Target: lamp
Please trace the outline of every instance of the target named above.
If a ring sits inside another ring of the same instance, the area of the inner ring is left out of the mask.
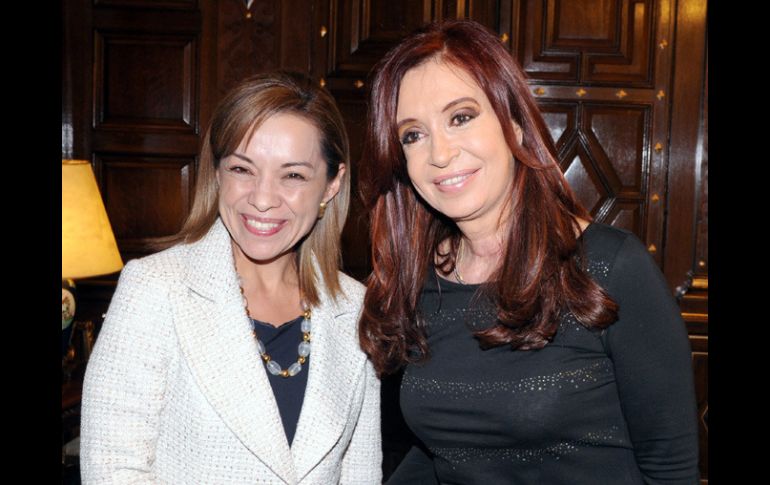
[[[68,349],[75,309],[75,301],[70,289],[74,287],[73,279],[109,274],[121,270],[123,264],[92,169],[88,161],[62,159],[62,347],[62,357]],[[92,333],[93,324],[88,321],[84,330]],[[86,357],[91,348],[86,348]]]

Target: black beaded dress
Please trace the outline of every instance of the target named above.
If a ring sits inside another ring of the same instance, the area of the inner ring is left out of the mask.
[[[515,351],[505,346],[482,351],[472,332],[490,325],[494,318],[490,307],[474,297],[479,285],[463,285],[436,277],[432,270],[425,281],[420,310],[425,320],[430,357],[426,362],[406,367],[401,385],[400,402],[404,418],[418,440],[387,484],[420,484],[497,485],[510,484],[698,484],[696,408],[689,342],[678,308],[664,278],[642,243],[631,232],[592,222],[580,237],[586,271],[619,303],[619,320],[603,331],[588,330],[568,313],[561,321],[553,341],[540,350]]]

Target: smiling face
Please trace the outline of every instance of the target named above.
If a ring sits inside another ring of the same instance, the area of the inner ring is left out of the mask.
[[[492,230],[496,227],[511,190],[514,166],[513,157],[506,141],[499,121],[486,95],[476,83],[462,70],[434,58],[406,72],[401,82],[397,107],[398,132],[407,164],[408,174],[415,189],[428,204],[462,226],[470,223],[482,230]],[[520,141],[520,128],[511,120]]]
[[[345,168],[342,163],[335,179],[327,180],[327,165],[322,156],[319,130],[310,122],[300,116],[292,114],[276,114],[266,120],[248,137],[243,140],[234,153],[222,159],[216,173],[219,186],[219,213],[232,238],[237,261],[245,256],[256,262],[271,262],[290,256],[301,239],[311,231],[318,217],[320,202],[327,202],[337,194]]]

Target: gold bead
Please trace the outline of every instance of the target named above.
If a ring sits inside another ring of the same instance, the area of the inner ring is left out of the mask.
[[[509,37],[507,33],[504,33],[500,35],[500,40],[504,43],[506,43],[509,39]]]
[[[263,353],[262,358],[265,362],[269,362],[271,359],[269,355],[268,354],[264,354]]]
[[[307,320],[309,320],[311,317],[311,311],[310,309],[306,309],[303,313],[303,317]]]
[[[656,253],[657,249],[655,245],[654,244],[650,244],[648,247],[648,251],[653,254]]]
[[[306,360],[307,359],[303,356],[300,356],[298,359],[298,363],[302,365],[303,364],[305,364]]]
[[[310,341],[310,334],[308,333],[303,333],[303,341],[308,342]]]
[[[285,378],[289,377],[289,375],[288,370],[285,369],[281,371],[280,375]]]
[[[325,26],[321,26],[320,30],[320,34],[321,38],[323,38],[327,35],[328,31],[328,30]]]
[[[364,82],[362,80],[358,79],[354,82],[354,84],[355,88],[360,89],[364,86]]]

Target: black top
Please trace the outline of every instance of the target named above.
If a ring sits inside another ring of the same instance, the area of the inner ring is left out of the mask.
[[[308,368],[310,364],[310,355],[297,375],[286,378],[274,375],[266,371],[277,403],[285,432],[289,445],[292,444],[302,405],[307,384]],[[264,345],[267,353],[282,369],[286,369],[298,359],[298,347],[302,339],[301,324],[303,317],[301,316],[278,327],[252,319],[257,335]]]
[[[406,366],[399,399],[405,420],[421,443],[413,447],[387,484],[551,484],[640,484],[645,483],[698,484],[697,421],[690,348],[685,326],[664,278],[642,243],[630,232],[594,222],[581,235],[587,271],[619,305],[619,319],[604,331],[588,330],[568,314],[561,322],[554,340],[540,350],[512,351],[508,345],[483,351],[471,333],[493,323],[492,308],[473,298],[479,285],[460,285],[429,274],[421,298],[421,311],[425,318],[430,357],[425,363]]]

